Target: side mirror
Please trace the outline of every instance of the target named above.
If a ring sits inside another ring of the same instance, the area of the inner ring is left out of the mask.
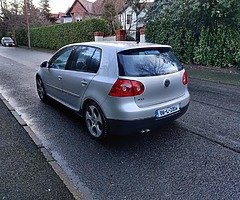
[[[48,65],[48,61],[44,61],[40,66],[42,68],[46,68]]]

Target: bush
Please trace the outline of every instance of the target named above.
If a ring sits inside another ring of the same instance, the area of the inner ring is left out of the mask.
[[[90,19],[80,22],[70,23],[55,25],[48,26],[36,28],[32,28],[30,31],[31,37],[31,46],[36,47],[56,50],[68,44],[73,43],[93,41],[94,39],[94,32],[99,31],[103,32],[108,35],[110,31],[105,21],[101,19],[97,19]],[[16,35],[17,41],[19,45],[27,45],[27,34],[25,30],[18,30]]]
[[[212,32],[208,29],[203,29],[201,32],[201,36],[198,44],[195,48],[194,54],[196,58],[194,58],[196,63],[200,63],[204,65],[216,66],[225,67],[239,66],[239,60],[238,56],[240,51],[240,35],[238,31],[233,28],[221,27],[214,31],[216,32]]]
[[[147,23],[146,30],[146,40],[150,42],[158,43],[167,44],[171,45],[179,58],[183,62],[187,64],[196,64],[212,66],[225,67],[232,67],[232,66],[240,68],[240,33],[238,27],[234,27],[218,26],[218,28],[211,30],[207,28],[202,29],[198,35],[190,30],[182,28],[171,27],[169,24],[158,21],[151,22]]]
[[[192,45],[193,41],[191,37],[192,35],[190,31],[187,31],[183,29],[171,28],[168,23],[163,24],[163,23],[152,22],[147,24],[146,29],[146,41],[151,42],[163,44],[167,44],[172,46],[175,52],[180,59],[181,60],[185,62],[191,62],[192,58],[191,59],[192,53],[192,48],[189,48],[190,45]]]

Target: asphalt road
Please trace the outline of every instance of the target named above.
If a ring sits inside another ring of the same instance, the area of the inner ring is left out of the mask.
[[[162,127],[148,135],[142,136],[120,137],[111,137],[100,143],[93,141],[86,133],[83,121],[71,111],[54,102],[42,103],[38,98],[35,86],[35,74],[41,62],[50,58],[51,54],[21,49],[0,47],[0,90],[14,108],[21,114],[23,118],[33,130],[53,156],[87,199],[189,199],[240,199],[240,193],[240,91],[240,87],[215,83],[207,81],[192,79],[189,87],[192,100],[187,114],[169,126]]]

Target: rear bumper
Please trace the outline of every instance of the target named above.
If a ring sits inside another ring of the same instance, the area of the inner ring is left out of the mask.
[[[181,108],[178,112],[171,115],[167,116],[163,118],[157,119],[155,117],[138,120],[129,121],[121,120],[114,120],[112,119],[108,120],[109,124],[110,124],[109,129],[111,133],[111,134],[118,135],[125,135],[133,133],[136,133],[146,129],[148,129],[150,130],[173,121],[185,114],[188,109],[189,104],[185,105],[187,106]]]

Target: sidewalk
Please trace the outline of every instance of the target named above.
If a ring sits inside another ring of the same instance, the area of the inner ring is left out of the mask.
[[[0,98],[0,200],[11,199],[15,199],[19,200],[24,199],[62,199],[66,200],[70,199],[74,199],[73,196],[66,187],[62,181],[49,164],[41,151],[33,141],[25,130],[17,121]]]

